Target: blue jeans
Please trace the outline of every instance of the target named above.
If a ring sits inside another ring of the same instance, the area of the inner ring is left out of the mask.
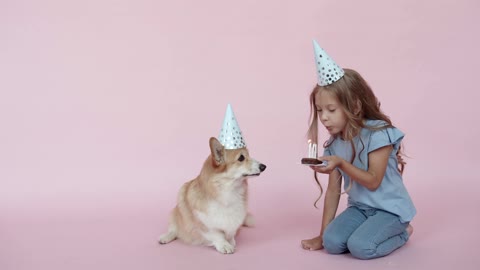
[[[323,246],[328,253],[335,254],[340,254],[349,251],[352,256],[361,259],[371,259],[385,256],[404,245],[408,240],[409,236],[406,230],[409,223],[402,223],[397,215],[377,209],[371,209],[365,210],[354,206],[350,206],[333,220],[326,228],[323,235]]]

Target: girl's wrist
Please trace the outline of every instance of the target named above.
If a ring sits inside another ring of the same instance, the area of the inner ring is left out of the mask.
[[[345,160],[342,158],[338,157],[339,161],[337,167],[339,169],[343,170],[344,164],[345,164]]]

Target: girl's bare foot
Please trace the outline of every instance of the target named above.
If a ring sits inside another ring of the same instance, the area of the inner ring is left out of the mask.
[[[323,248],[322,238],[319,236],[316,237],[311,239],[302,240],[301,243],[303,249],[314,251],[312,250],[318,250]]]
[[[409,224],[406,229],[407,233],[408,233],[409,237],[413,234],[413,226]]]

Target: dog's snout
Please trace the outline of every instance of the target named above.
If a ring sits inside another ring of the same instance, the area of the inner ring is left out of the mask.
[[[266,165],[262,164],[261,165],[260,163],[259,168],[262,173],[266,168]]]

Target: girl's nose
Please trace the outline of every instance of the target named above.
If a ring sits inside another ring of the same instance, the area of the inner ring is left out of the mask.
[[[321,114],[320,118],[322,122],[328,120],[328,118],[326,114],[324,113],[322,114]]]

